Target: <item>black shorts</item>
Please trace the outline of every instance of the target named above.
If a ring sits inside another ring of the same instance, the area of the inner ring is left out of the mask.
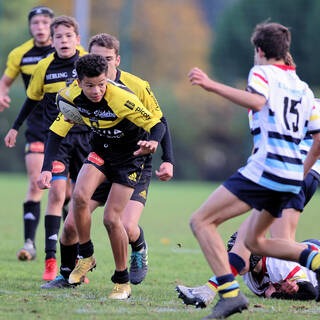
[[[61,179],[67,179],[68,174],[70,174],[70,179],[75,182],[78,174],[87,156],[90,151],[90,133],[86,132],[82,133],[72,133],[70,132],[62,141],[60,145],[59,150],[57,154],[54,159],[52,166],[52,180]]]
[[[308,174],[306,178],[304,179],[301,190],[298,195],[297,193],[285,206],[284,209],[290,209],[292,208],[302,212],[304,208],[310,200],[315,192],[318,186],[319,182],[319,176],[315,171],[311,170]]]
[[[271,215],[277,218],[281,217],[283,209],[290,200],[296,195],[292,193],[286,192],[281,192],[272,190],[259,185],[246,178],[238,172],[233,175],[227,180],[223,184],[226,188],[242,201],[246,203],[250,206],[260,211],[264,209],[264,210],[268,211]]]
[[[35,110],[31,113],[27,120],[27,128],[25,132],[25,134],[27,145],[32,143],[35,142],[40,142],[44,143],[46,135],[47,135],[47,129],[44,125],[42,108],[38,105]]]
[[[141,177],[138,183],[135,188],[130,200],[134,200],[139,202],[145,205],[147,198],[148,193],[148,189],[150,182],[152,174],[152,158],[150,154],[147,158],[142,171]],[[104,206],[107,200],[111,188],[112,182],[106,181],[99,186],[94,193],[91,199],[99,202],[100,206]]]
[[[119,152],[109,151],[111,152],[97,151],[93,150],[88,156],[85,162],[94,166],[104,174],[109,182],[117,183],[133,188],[138,184],[141,177],[142,172],[147,156],[141,156],[137,157],[131,152],[117,151]]]

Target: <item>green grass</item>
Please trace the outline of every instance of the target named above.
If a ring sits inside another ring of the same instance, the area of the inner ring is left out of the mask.
[[[44,266],[44,238],[43,215],[45,207],[45,200],[42,204],[42,215],[36,239],[38,258],[31,262],[19,262],[16,258],[16,252],[23,244],[22,203],[25,196],[27,181],[26,176],[0,174],[0,319],[93,319],[135,319],[139,320],[150,319],[200,319],[211,312],[211,308],[206,310],[198,310],[183,305],[174,290],[176,284],[197,285],[203,284],[212,274],[189,228],[189,216],[195,211],[217,185],[210,183],[184,182],[159,183],[154,181],[151,186],[147,205],[142,216],[141,221],[149,247],[149,273],[142,285],[132,286],[132,298],[127,301],[111,301],[106,298],[112,289],[110,278],[114,269],[114,265],[107,234],[102,224],[102,209],[93,214],[92,234],[97,262],[97,270],[87,275],[90,280],[89,285],[83,285],[75,289],[69,289],[46,291],[39,288],[42,283],[41,279]],[[320,305],[313,302],[299,302],[268,300],[254,297],[239,278],[243,290],[251,301],[250,311],[235,315],[230,319],[319,319]],[[297,240],[314,237],[318,239],[318,209],[320,205],[318,192],[302,216],[297,234]],[[219,231],[225,240],[236,230],[245,216],[226,222]]]

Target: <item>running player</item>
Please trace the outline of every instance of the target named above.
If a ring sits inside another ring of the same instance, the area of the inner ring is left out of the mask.
[[[147,82],[133,75],[118,69],[120,63],[119,46],[119,41],[114,37],[108,34],[98,34],[91,38],[88,48],[90,53],[100,54],[106,58],[108,63],[108,78],[121,85],[125,85],[135,93],[147,109],[155,115],[159,117],[166,127],[166,132],[161,142],[161,145],[163,150],[162,163],[159,170],[155,171],[160,180],[165,181],[171,179],[173,172],[173,157],[172,146],[169,129],[166,121],[162,114],[156,99],[153,94]],[[145,277],[148,269],[147,260],[147,247],[142,228],[137,224],[146,201],[151,175],[151,155],[145,164],[142,175],[122,216],[122,220],[127,233],[132,250],[130,262],[129,277],[131,283],[136,284],[141,283]],[[56,288],[61,288],[70,286],[67,280],[76,263],[77,252],[72,252],[72,250],[77,250],[77,244],[78,240],[72,215],[70,215],[64,225],[62,234],[60,240],[60,248],[61,260],[60,275],[50,283],[44,284],[40,287],[45,289]],[[111,182],[105,182],[96,190],[90,202],[90,210],[92,211],[98,206],[104,206],[111,186]],[[116,291],[113,296],[115,299],[122,295],[121,291]],[[74,257],[74,261],[70,264],[70,257]]]
[[[66,16],[61,16],[54,19],[50,27],[53,42],[56,52],[39,62],[32,76],[27,92],[27,99],[22,109],[11,130],[8,133],[5,139],[6,144],[9,148],[14,146],[19,129],[25,119],[32,111],[39,101],[42,101],[43,111],[43,125],[48,133],[49,127],[59,114],[55,102],[55,97],[58,91],[75,80],[76,74],[74,64],[80,55],[87,53],[76,49],[80,41],[78,24],[74,18]],[[90,131],[84,126],[75,126],[68,137],[62,143],[58,153],[54,156],[52,187],[49,192],[48,197],[48,202],[45,219],[45,250],[46,254],[45,261],[45,270],[43,274],[43,280],[49,281],[54,279],[57,275],[56,252],[56,245],[60,226],[62,205],[64,205],[68,174],[74,182],[84,160],[90,151],[89,147]]]
[[[79,59],[76,65],[79,86],[73,86],[62,91],[57,95],[58,104],[60,99],[77,107],[85,123],[93,129],[92,149],[79,174],[72,199],[72,204],[75,222],[79,238],[79,259],[75,268],[69,276],[69,284],[78,284],[82,282],[87,272],[95,267],[95,259],[93,255],[93,245],[90,239],[91,213],[89,206],[90,199],[98,186],[107,179],[112,182],[111,188],[105,208],[104,223],[108,231],[116,267],[112,280],[115,284],[113,292],[117,291],[120,287],[127,287],[123,292],[123,296],[116,299],[127,299],[131,293],[127,268],[127,255],[128,237],[121,219],[122,213],[126,207],[139,180],[148,154],[154,152],[162,138],[165,129],[159,118],[150,113],[130,90],[111,81],[106,80],[108,66],[105,58],[100,55],[90,54]],[[72,125],[58,119],[51,127],[51,132],[45,157],[44,165],[40,180],[43,186],[50,187],[51,174],[50,170],[52,157],[62,137],[66,135]],[[150,132],[149,141],[145,140],[148,136],[147,132]]]
[[[29,28],[32,38],[10,52],[7,62],[7,67],[0,81],[0,112],[9,107],[11,100],[9,96],[10,87],[20,72],[26,88],[27,89],[31,76],[38,62],[52,53],[54,49],[51,44],[50,31],[50,24],[54,15],[53,11],[49,8],[44,6],[38,6],[31,9],[28,15]],[[40,202],[43,191],[39,189],[36,182],[42,166],[43,161],[45,129],[42,125],[42,109],[39,105],[28,119],[25,134],[26,139],[25,156],[25,160],[29,181],[26,197],[23,206],[24,232],[24,246],[17,253],[18,260],[33,260],[36,256],[35,240],[36,232],[40,217]]]
[[[320,155],[320,120],[318,107],[314,106],[314,97],[309,87],[296,76],[295,68],[285,66],[285,59],[290,47],[291,36],[288,28],[276,23],[257,25],[251,40],[255,49],[255,65],[249,73],[248,91],[238,90],[214,81],[198,68],[191,69],[189,76],[192,85],[199,85],[209,91],[214,92],[242,106],[253,110],[258,124],[259,138],[255,142],[255,151],[249,159],[247,164],[215,191],[196,213],[191,218],[191,227],[212,269],[217,276],[219,300],[212,312],[206,319],[223,318],[247,308],[249,303],[245,296],[241,293],[229,266],[228,257],[222,241],[216,229],[220,223],[254,208],[245,242],[249,250],[255,254],[295,261],[313,270],[319,278],[320,254],[293,241],[265,238],[266,233],[275,218],[279,217],[284,206],[294,195],[299,193],[303,179],[303,172],[307,173]],[[303,165],[298,145],[307,132],[313,134],[314,142]],[[238,264],[245,264],[240,259]]]

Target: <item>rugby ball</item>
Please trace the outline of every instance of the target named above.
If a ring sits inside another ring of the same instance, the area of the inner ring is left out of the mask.
[[[57,106],[59,110],[64,116],[66,119],[70,120],[75,123],[85,125],[85,123],[82,118],[80,113],[76,107],[60,96],[58,96],[57,99]]]

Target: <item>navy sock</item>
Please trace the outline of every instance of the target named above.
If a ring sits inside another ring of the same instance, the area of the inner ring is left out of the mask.
[[[78,243],[71,245],[67,245],[69,246],[63,245],[60,241],[60,249],[61,259],[60,274],[66,279],[67,279],[74,268],[76,264],[76,260],[78,255],[79,245]]]
[[[228,253],[229,259],[229,263],[231,267],[233,275],[235,276],[239,274],[245,266],[245,263],[243,259],[238,255],[232,252],[230,252]]]
[[[138,238],[135,242],[130,242],[130,244],[133,252],[134,251],[139,251],[144,248],[146,247],[145,241],[144,238],[144,234],[143,230],[139,225],[140,233],[140,234]]]
[[[79,246],[79,257],[82,258],[87,258],[92,256],[94,252],[94,248],[93,244],[90,239],[87,243],[81,244]]]
[[[58,238],[58,234],[60,227],[61,218],[60,216],[50,215],[46,215],[45,218],[45,244],[46,260],[51,258],[55,258],[56,249]]]
[[[123,270],[125,271],[117,271],[115,270],[114,274],[111,278],[111,280],[113,283],[117,283],[121,284],[129,282],[129,274],[127,269]]]
[[[25,241],[30,238],[34,243],[35,239],[35,236],[40,217],[40,202],[26,201],[23,205],[24,228],[24,235]]]

